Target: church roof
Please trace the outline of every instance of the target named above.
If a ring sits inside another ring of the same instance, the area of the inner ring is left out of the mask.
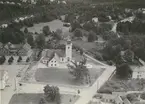
[[[55,53],[60,57],[65,57],[65,51],[64,50],[56,49],[57,50],[51,49],[53,50],[47,50],[46,53],[46,57],[47,57],[51,58],[54,54]]]

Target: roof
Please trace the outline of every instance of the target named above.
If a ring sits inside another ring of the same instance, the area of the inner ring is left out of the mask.
[[[51,58],[54,54],[55,53],[60,57],[65,57],[65,51],[63,50],[58,49],[54,50],[56,49],[48,50],[50,49],[44,51],[47,51],[43,54],[45,54],[45,57],[47,57]]]
[[[4,70],[0,70],[0,80],[2,80],[4,75],[6,71]]]
[[[131,102],[126,98],[122,101],[124,101],[124,104],[131,104]]]

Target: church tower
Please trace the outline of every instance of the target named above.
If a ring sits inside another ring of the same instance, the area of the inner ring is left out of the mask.
[[[71,61],[72,59],[72,43],[70,39],[67,39],[66,44],[65,50],[66,58],[67,61]]]

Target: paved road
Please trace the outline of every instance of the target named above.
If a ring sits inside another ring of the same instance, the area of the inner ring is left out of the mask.
[[[79,95],[81,96],[80,99],[77,100],[75,104],[88,104],[89,102],[96,93],[99,88],[107,81],[115,70],[115,68],[113,67],[108,66],[107,68],[103,73],[96,81],[91,87],[86,90],[85,90]]]
[[[23,84],[23,86],[19,87],[18,88],[18,93],[43,93],[44,86],[46,86],[46,84]],[[73,88],[67,87],[58,86],[60,90],[60,93],[63,94],[69,94],[76,95],[78,90],[77,88],[75,88],[71,87]],[[86,90],[86,88],[81,88],[83,89],[79,89],[81,91]]]

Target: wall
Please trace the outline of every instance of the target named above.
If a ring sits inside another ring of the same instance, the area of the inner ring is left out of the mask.
[[[58,67],[59,66],[58,61],[60,60],[55,60],[55,58],[53,58],[53,59],[49,61],[48,66],[51,67]]]
[[[141,72],[134,71],[132,74],[132,78],[136,78],[134,79],[138,78],[141,79],[139,78],[144,78],[145,80],[145,71],[139,71]]]

